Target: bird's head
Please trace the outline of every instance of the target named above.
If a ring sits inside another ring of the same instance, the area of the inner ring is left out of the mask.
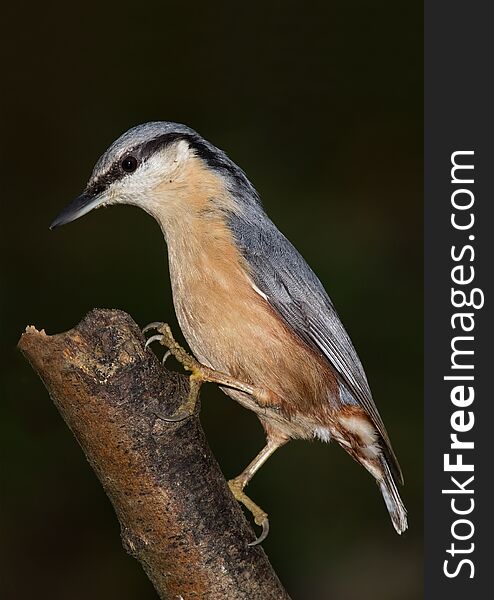
[[[224,152],[209,143],[193,130],[183,125],[169,122],[150,122],[130,129],[113,143],[97,162],[85,190],[59,214],[49,228],[55,228],[75,220],[98,207],[116,204],[129,204],[138,206],[156,218],[165,231],[175,223],[182,223],[186,220],[223,211],[240,212],[242,203],[250,203],[258,201],[255,192],[242,170],[229,159]]]

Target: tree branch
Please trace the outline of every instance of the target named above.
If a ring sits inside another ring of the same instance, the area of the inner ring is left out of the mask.
[[[171,415],[185,399],[188,388],[188,378],[165,370],[151,351],[144,350],[144,338],[134,321],[124,312],[113,310],[93,310],[75,329],[51,337],[29,326],[21,338],[19,348],[43,381],[61,415],[74,434],[113,505],[121,526],[123,545],[139,561],[162,599],[288,599],[262,548],[248,546],[255,536],[231,493],[206,440],[197,415],[179,423],[167,423],[159,418],[159,414]]]

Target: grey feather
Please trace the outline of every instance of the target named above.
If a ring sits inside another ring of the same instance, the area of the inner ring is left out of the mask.
[[[402,482],[402,474],[384,425],[374,402],[363,368],[352,343],[340,320],[336,311],[322,284],[301,255],[265,214],[259,202],[250,201],[248,210],[241,214],[231,214],[229,222],[237,243],[250,267],[254,283],[267,297],[269,302],[289,327],[312,349],[326,357],[339,377],[344,390],[343,398],[349,394],[368,414],[382,438],[384,452],[394,475]]]

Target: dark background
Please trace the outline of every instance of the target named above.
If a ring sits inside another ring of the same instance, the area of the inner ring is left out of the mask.
[[[101,487],[39,381],[14,348],[21,332],[30,323],[53,334],[71,327],[92,307],[116,307],[126,310],[142,325],[158,319],[175,323],[166,266],[166,249],[157,225],[144,213],[129,207],[99,211],[53,233],[47,227],[59,210],[81,191],[99,154],[128,127],[150,120],[174,120],[188,124],[225,151],[246,171],[262,196],[268,213],[308,260],[331,295],[358,350],[405,475],[404,500],[409,510],[410,529],[403,537],[396,536],[373,478],[336,446],[295,441],[278,452],[258,474],[249,488],[251,496],[270,513],[272,530],[264,546],[293,599],[406,600],[422,598],[422,6],[416,2],[221,3],[123,2],[108,4],[25,5],[4,15],[1,231],[1,341],[0,464],[1,470],[0,593],[1,599],[150,599],[156,596],[138,564],[121,549],[118,525]],[[211,445],[227,477],[235,476],[263,445],[262,433],[256,418],[209,385],[204,389],[202,419]]]

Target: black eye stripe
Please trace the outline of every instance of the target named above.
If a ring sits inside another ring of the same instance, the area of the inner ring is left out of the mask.
[[[176,141],[183,140],[187,141],[201,159],[205,161],[210,168],[226,174],[236,180],[238,185],[250,187],[250,184],[241,170],[224,155],[224,153],[209,145],[197,135],[178,132],[171,132],[157,137],[131,148],[112,165],[107,172],[103,174],[87,188],[86,193],[93,195],[100,194],[113,183],[125,177],[136,170],[138,166],[160,150]]]
[[[103,174],[87,188],[86,192],[92,195],[96,195],[101,193],[105,190],[113,183],[132,173],[135,169],[126,170],[122,165],[125,161],[132,157],[136,160],[137,166],[145,161],[158,151],[178,140],[185,139],[201,155],[200,148],[195,137],[186,134],[178,133],[169,133],[141,144],[130,149],[113,164],[106,173]]]
[[[105,190],[105,186],[101,184],[94,186],[94,192],[95,194],[99,194],[103,192]]]
[[[111,166],[111,168],[97,179],[86,189],[86,193],[94,196],[102,193],[113,183],[123,178],[137,169],[140,161],[136,158],[134,154],[127,154],[125,157],[121,158]]]

